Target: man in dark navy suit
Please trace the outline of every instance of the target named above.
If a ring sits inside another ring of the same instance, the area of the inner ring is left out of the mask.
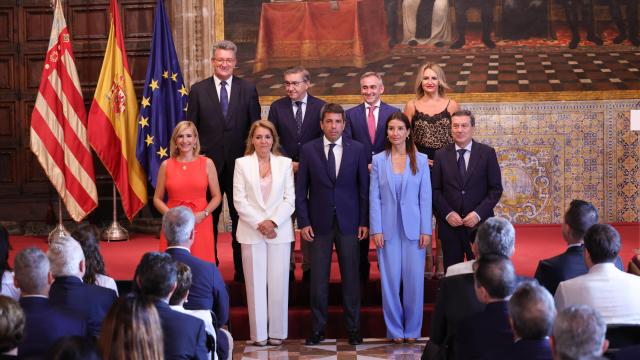
[[[224,359],[228,357],[229,346],[226,335],[221,329],[228,321],[229,307],[229,298],[224,281],[217,267],[212,263],[206,262],[191,255],[190,248],[193,243],[195,218],[191,210],[183,205],[170,209],[163,217],[163,228],[168,246],[166,251],[175,261],[183,263],[190,268],[192,275],[192,281],[187,300],[184,304],[184,309],[195,310],[207,310],[213,313],[213,324],[216,329],[217,341],[217,351],[220,358]]]
[[[551,294],[555,294],[557,288],[560,282],[586,274],[588,269],[584,260],[584,245],[583,238],[589,228],[598,222],[598,211],[591,203],[581,200],[573,200],[565,213],[562,228],[562,235],[568,246],[565,252],[551,258],[540,261],[536,270],[535,277],[541,285],[545,287]],[[623,270],[622,261],[618,255],[615,264],[621,270]]]
[[[20,304],[26,315],[25,335],[18,347],[18,354],[20,358],[44,358],[53,343],[60,338],[67,336],[74,336],[87,337],[86,323],[82,316],[62,309],[56,308],[50,304],[48,297],[50,286],[53,281],[53,277],[50,272],[50,264],[45,254],[39,248],[27,248],[17,254],[14,260],[15,282],[17,288],[21,290]]]
[[[51,272],[55,279],[49,291],[50,304],[60,307],[81,315],[87,320],[88,335],[98,337],[102,322],[112,304],[117,298],[115,291],[92,284],[85,284],[82,280],[85,270],[85,258],[80,244],[73,237],[68,236],[60,238],[51,244],[47,254],[51,268]]]
[[[321,111],[321,126],[324,136],[305,144],[300,151],[300,164],[296,185],[296,206],[297,218],[303,240],[312,244],[311,250],[312,260],[310,295],[313,328],[311,336],[306,340],[306,345],[315,345],[324,339],[324,332],[327,321],[329,280],[333,245],[335,242],[342,280],[343,304],[350,345],[362,344],[359,328],[360,304],[360,289],[358,276],[359,250],[359,242],[368,238],[368,207],[369,177],[364,147],[360,143],[342,136],[345,127],[344,110],[339,104],[326,104]]]
[[[346,118],[345,133],[346,137],[350,137],[354,140],[360,142],[364,147],[367,154],[367,160],[370,172],[371,166],[372,156],[384,150],[386,134],[386,120],[395,112],[400,110],[381,101],[380,97],[384,91],[384,87],[382,79],[376,72],[365,72],[360,79],[360,87],[363,103],[346,111],[345,114]],[[366,282],[369,276],[370,264],[368,256],[369,254],[369,240],[360,241],[360,277],[361,281]]]
[[[455,347],[456,359],[477,359],[490,352],[510,345],[513,341],[513,334],[509,322],[509,317],[507,305],[508,298],[516,287],[516,276],[511,262],[508,258],[498,255],[485,255],[474,263],[475,271],[474,275],[476,296],[481,303],[485,304],[485,309],[461,321],[458,325],[455,340]]]
[[[292,165],[295,176],[298,170],[300,158],[299,154],[302,146],[312,140],[316,139],[322,135],[320,127],[320,112],[325,103],[324,101],[315,97],[307,92],[310,85],[310,74],[305,68],[298,66],[286,70],[283,75],[284,85],[287,95],[273,102],[270,107],[268,118],[274,125],[280,138],[281,150],[284,155],[292,159]],[[310,245],[301,241],[303,279],[308,282],[310,278]],[[296,244],[292,243],[291,260],[291,273],[295,267],[293,246]]]
[[[193,85],[190,90],[186,117],[195,123],[199,133],[203,153],[213,160],[217,170],[221,193],[226,194],[230,217],[232,222],[232,244],[235,274],[233,278],[237,281],[243,281],[243,273],[240,246],[236,239],[236,232],[238,221],[238,216],[233,203],[233,177],[235,160],[244,155],[245,143],[251,123],[261,118],[261,110],[255,84],[232,74],[237,61],[236,57],[237,47],[233,42],[223,40],[214,43],[211,61],[214,75]],[[220,206],[213,211],[215,251],[216,264],[220,264],[217,253],[217,227],[222,208]]]
[[[493,209],[500,199],[503,190],[501,180],[501,173],[495,150],[491,147],[473,140],[475,125],[475,119],[469,110],[461,110],[452,114],[452,135],[454,142],[436,152],[432,174],[433,201],[436,217],[439,227],[439,235],[442,240],[443,254],[443,260],[445,269],[454,264],[464,261],[466,254],[467,260],[474,259],[470,244],[474,241],[476,228],[481,222],[494,215]]]
[[[177,270],[176,263],[169,254],[156,252],[148,252],[142,258],[136,269],[134,280],[138,291],[140,295],[154,301],[162,325],[165,359],[210,359],[206,346],[206,335],[204,322],[200,319],[171,309],[168,302],[177,284]]]

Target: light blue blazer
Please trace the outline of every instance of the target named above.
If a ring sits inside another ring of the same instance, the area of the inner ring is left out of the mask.
[[[408,156],[402,179],[401,198],[397,199],[391,158],[387,156],[387,151],[373,155],[370,186],[370,234],[382,233],[385,241],[397,238],[397,231],[403,231],[408,240],[419,240],[420,234],[432,234],[432,199],[430,175],[427,156],[417,152],[416,157],[418,170],[415,175],[412,174]],[[397,229],[397,206],[400,202],[403,229]]]

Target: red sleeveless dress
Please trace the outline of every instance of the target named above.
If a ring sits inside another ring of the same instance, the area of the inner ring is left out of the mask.
[[[189,208],[195,213],[203,211],[208,203],[206,196],[208,188],[208,180],[206,166],[207,157],[200,156],[189,162],[179,162],[174,158],[167,159],[165,185],[168,199],[167,206],[171,208],[183,205]],[[195,227],[195,240],[191,248],[191,254],[203,260],[210,262],[214,262],[214,248],[213,225],[211,214]],[[160,242],[160,251],[164,251],[167,246],[166,239],[162,231]]]

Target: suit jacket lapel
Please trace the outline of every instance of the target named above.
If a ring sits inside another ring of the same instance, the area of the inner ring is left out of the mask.
[[[280,176],[281,172],[280,167],[280,162],[278,158],[272,154],[270,154],[271,174],[271,178],[272,178],[270,186],[271,187],[270,191],[269,196],[265,205],[265,209],[273,199],[274,189],[276,181],[281,181],[282,177]]]
[[[457,167],[457,155],[455,147],[455,143],[451,143],[447,149],[447,160],[450,165],[453,169],[456,175],[455,176],[457,180],[460,187],[461,188],[463,187],[464,183],[464,179],[462,179]]]
[[[402,179],[401,194],[404,194],[407,184],[409,177],[408,173],[409,174],[411,170],[410,167],[410,161],[409,156],[407,156],[405,166],[405,168],[402,174]]]
[[[265,208],[265,204],[263,200],[262,190],[260,184],[261,176],[260,178],[259,164],[257,156],[254,152],[250,157],[251,161],[250,162],[250,179],[256,179],[256,181],[251,181],[254,189],[254,193],[257,194],[257,200],[259,205],[263,208]]]
[[[344,135],[342,138],[342,154],[340,163],[340,167],[336,167],[336,184],[341,174],[341,167],[342,169],[344,162],[345,164],[346,156],[350,153],[349,148],[351,144],[347,141],[346,141]],[[328,170],[328,166],[327,169],[327,173],[329,174]],[[335,146],[334,149],[335,151]]]
[[[471,176],[477,165],[480,161],[483,155],[477,150],[479,150],[477,145],[478,144],[474,145],[476,143],[472,141],[472,146],[469,159],[469,163],[467,166],[467,170],[465,174],[465,178],[463,184],[467,184],[465,183],[473,176]]]
[[[384,142],[384,140],[386,133],[386,123],[387,117],[391,114],[387,114],[387,109],[385,103],[381,102],[379,111],[378,116],[378,121],[375,136],[373,144],[374,145],[380,142]]]
[[[303,134],[309,130],[307,129],[311,126],[310,124],[311,120],[310,119],[312,112],[313,114],[312,103],[316,99],[309,94],[307,94],[307,101],[305,111],[303,118],[303,122],[300,136],[302,137]],[[293,122],[295,127],[295,113],[293,116],[294,121]]]
[[[240,83],[239,79],[235,75],[232,79],[231,93],[230,93],[228,109],[226,120],[227,124],[232,126],[233,122],[229,120],[232,119],[234,115],[236,105],[237,105],[240,100]]]
[[[216,111],[218,117],[221,118],[223,117],[222,110],[220,104],[214,77],[213,76],[209,78],[210,80],[210,85],[208,88],[208,96],[211,100],[215,111]]]
[[[395,179],[393,175],[393,169],[392,160],[390,156],[384,156],[385,172],[387,179],[387,181],[389,185],[389,189],[391,193],[393,198],[397,201],[396,193],[395,188]]]
[[[316,152],[317,150],[321,160],[322,161],[320,161],[323,167],[325,172],[330,180],[331,182],[332,178],[329,173],[328,164],[328,160],[324,150],[324,142],[323,138],[320,138],[320,140],[316,142]]]

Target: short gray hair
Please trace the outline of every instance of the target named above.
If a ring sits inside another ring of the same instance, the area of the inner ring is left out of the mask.
[[[23,250],[17,254],[14,260],[14,267],[15,277],[23,293],[34,294],[42,294],[47,292],[48,288],[48,275],[50,268],[50,263],[45,253],[37,247],[31,247]]]
[[[79,263],[85,260],[83,251],[79,243],[75,239],[70,236],[64,236],[50,244],[47,254],[50,261],[51,271],[54,277],[65,276],[75,276],[82,277],[83,274],[80,272]]]
[[[580,304],[568,307],[559,312],[553,326],[553,342],[556,354],[560,360],[580,360],[602,355],[603,346],[605,341],[606,328],[606,324],[598,311],[589,306]]]
[[[512,224],[506,219],[498,217],[491,217],[479,226],[476,236],[478,255],[480,258],[484,255],[492,254],[501,255],[510,258],[514,254],[515,240],[515,230]]]
[[[543,287],[534,281],[528,281],[521,284],[514,292],[508,303],[508,308],[514,332],[518,336],[526,340],[538,340],[550,335],[556,313],[554,300],[550,293]]]
[[[237,54],[237,48],[236,44],[231,41],[227,40],[221,40],[214,43],[212,49],[211,58],[215,58],[215,53],[217,49],[225,50],[229,50],[233,51],[234,55],[235,58]]]
[[[287,69],[283,72],[283,79],[286,75],[297,74],[302,74],[303,80],[303,81],[308,82],[310,81],[310,73],[308,70],[301,66],[297,66]]]
[[[383,85],[383,81],[382,78],[377,72],[369,71],[370,72],[365,72],[365,73],[361,75],[360,80],[362,80],[369,77],[374,77],[379,81],[381,85]]]
[[[188,208],[184,206],[178,206],[171,209],[164,214],[163,219],[163,228],[168,246],[183,246],[187,245],[192,235],[195,224],[195,218],[192,211]]]

